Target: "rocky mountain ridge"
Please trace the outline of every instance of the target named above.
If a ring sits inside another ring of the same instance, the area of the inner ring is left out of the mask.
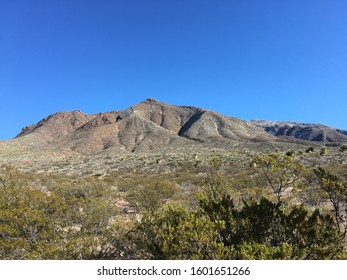
[[[160,102],[155,99],[151,98],[124,110],[89,115],[79,111],[67,112],[60,112],[47,117],[36,124],[24,128],[15,139],[22,139],[26,137],[39,137],[41,141],[45,141],[53,145],[83,153],[89,152],[96,153],[109,148],[117,150],[136,151],[146,151],[163,148],[168,145],[188,145],[197,142],[217,142],[221,140],[240,141],[265,141],[274,140],[272,136],[250,123],[235,118],[227,117],[215,112],[189,106],[176,106]]]
[[[228,149],[243,143],[273,143],[277,141],[291,141],[291,139],[299,139],[305,141],[347,142],[347,132],[321,125],[309,124],[301,124],[290,122],[286,123],[263,121],[245,121],[237,118],[225,116],[219,113],[204,109],[190,106],[179,106],[163,103],[153,98],[149,98],[142,102],[123,110],[94,114],[86,114],[78,110],[70,112],[59,112],[45,118],[36,124],[25,127],[17,137],[9,141],[4,141],[0,147],[0,153],[7,154],[12,150],[17,153],[32,151],[39,153],[46,151],[53,152],[57,155],[63,154],[95,155],[101,153],[118,153],[160,151],[185,147],[202,147]]]
[[[251,121],[254,124],[262,128],[267,132],[277,137],[287,137],[309,141],[321,142],[328,143],[340,143],[347,142],[347,131],[342,130],[334,128],[320,124],[304,123],[292,122],[286,122],[259,120]]]

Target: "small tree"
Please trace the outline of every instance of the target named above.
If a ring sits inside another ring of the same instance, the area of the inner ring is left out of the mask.
[[[336,224],[339,232],[342,238],[345,238],[347,231],[347,190],[341,181],[338,176],[334,175],[320,167],[314,170],[316,175],[317,175],[320,183],[321,189],[325,191],[329,198],[329,200],[332,206]]]
[[[278,204],[282,199],[283,195],[291,189],[298,186],[302,177],[306,171],[305,167],[292,156],[284,155],[280,153],[273,153],[269,154],[259,155],[255,157],[254,161],[265,177],[266,181],[271,188],[273,192],[276,197]]]
[[[340,148],[341,153],[342,152],[346,152],[347,150],[347,144],[343,144]]]

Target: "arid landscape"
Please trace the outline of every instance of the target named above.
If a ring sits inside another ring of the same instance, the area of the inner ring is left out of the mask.
[[[32,125],[26,126],[13,140],[0,142],[0,158],[3,163],[13,164],[27,170],[36,169],[48,172],[50,167],[55,172],[71,173],[95,170],[106,168],[113,170],[132,166],[125,163],[134,161],[134,168],[146,167],[136,162],[141,157],[147,158],[147,163],[156,162],[159,158],[163,164],[172,157],[175,162],[200,154],[220,154],[226,157],[233,157],[237,158],[245,152],[252,154],[279,149],[283,151],[304,149],[308,146],[312,146],[319,150],[324,146],[334,151],[347,142],[347,131],[337,129],[318,124],[311,124],[288,122],[254,121],[246,121],[233,117],[226,116],[206,109],[197,108],[190,106],[177,106],[163,103],[153,98],[150,98],[129,108],[122,110],[89,115],[79,111],[55,113]],[[65,165],[65,169],[53,167]]]
[[[318,124],[258,120],[248,121],[200,108],[167,104],[149,97],[142,102],[125,109],[90,115],[79,111],[55,113],[32,125],[25,127],[14,139],[0,142],[0,259],[346,259],[347,205],[347,131]]]

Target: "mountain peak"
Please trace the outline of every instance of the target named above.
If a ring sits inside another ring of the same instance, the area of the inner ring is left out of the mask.
[[[161,102],[160,101],[154,98],[147,98],[145,101],[153,103]]]

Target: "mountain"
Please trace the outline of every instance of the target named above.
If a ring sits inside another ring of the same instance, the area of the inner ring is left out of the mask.
[[[183,150],[192,147],[197,149],[206,148],[214,148],[228,150],[233,147],[246,145],[258,148],[261,143],[271,145],[277,141],[281,142],[296,138],[307,141],[323,141],[324,137],[326,142],[347,142],[347,132],[316,124],[304,124],[289,122],[245,121],[237,118],[225,116],[216,112],[190,106],[179,106],[163,103],[153,98],[149,98],[124,110],[93,114],[86,114],[80,111],[61,112],[48,116],[36,124],[25,127],[13,140],[0,142],[0,156],[7,158],[45,158],[50,157],[57,158],[77,155],[96,155],[102,153],[156,152]]]
[[[347,131],[342,130],[333,128],[320,124],[301,123],[293,122],[276,122],[261,120],[255,120],[250,122],[262,128],[267,132],[277,137],[286,137],[304,140],[309,141],[313,141],[331,143],[340,143],[347,142]]]
[[[20,151],[34,150],[40,153],[53,150],[57,153],[90,155],[106,151],[118,153],[125,152],[145,152],[157,150],[165,150],[171,148],[207,145],[217,147],[225,147],[225,145],[239,141],[273,141],[274,137],[252,123],[235,118],[224,116],[216,112],[190,106],[177,106],[164,103],[153,98],[149,98],[142,102],[123,110],[89,115],[77,110],[72,112],[59,112],[45,118],[36,124],[25,127],[13,140],[5,141],[8,149],[14,146],[18,148],[11,148],[16,152]]]

